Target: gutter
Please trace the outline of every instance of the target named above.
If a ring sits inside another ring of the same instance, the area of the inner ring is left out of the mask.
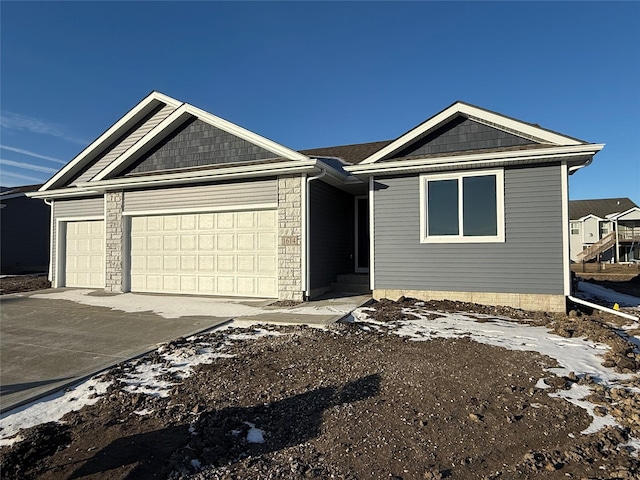
[[[307,176],[305,180],[305,191],[303,197],[305,203],[304,210],[304,216],[305,214],[303,229],[304,236],[303,240],[304,248],[304,289],[304,300],[309,301],[311,291],[310,282],[310,275],[311,271],[310,262],[310,220],[310,185],[311,181],[321,179],[327,174],[326,166],[318,165],[321,170],[319,174],[311,177]]]
[[[612,314],[637,322],[640,320],[639,317],[612,309],[571,296],[566,297],[573,303],[580,304],[586,306],[608,313]]]

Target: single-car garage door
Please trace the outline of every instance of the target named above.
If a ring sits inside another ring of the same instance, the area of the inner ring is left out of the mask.
[[[131,290],[135,292],[184,293],[235,296],[277,297],[277,217],[276,210],[142,216],[131,218]]]
[[[65,267],[65,286],[72,287],[88,287],[97,288],[104,287],[104,223],[101,219],[92,221],[74,221],[66,222]]]

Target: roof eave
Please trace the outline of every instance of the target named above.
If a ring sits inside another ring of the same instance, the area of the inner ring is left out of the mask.
[[[503,152],[484,153],[405,160],[390,162],[346,166],[345,170],[355,175],[390,174],[418,173],[432,171],[469,169],[492,166],[500,166],[547,163],[558,161],[567,161],[568,165],[572,168],[588,165],[591,161],[593,156],[603,148],[605,144],[588,144],[573,146],[553,147],[537,150],[527,150]]]

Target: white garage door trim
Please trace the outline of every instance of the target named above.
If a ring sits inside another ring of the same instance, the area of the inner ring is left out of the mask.
[[[100,282],[95,281],[95,285],[84,285],[85,287],[94,288],[103,288],[105,283],[105,266],[104,257],[106,249],[106,234],[104,216],[82,216],[80,217],[64,217],[56,218],[55,226],[56,234],[55,277],[54,288],[58,288],[67,286],[66,276],[67,264],[66,248],[67,244],[67,224],[75,222],[102,221],[102,241],[101,278]]]
[[[128,285],[131,291],[138,292],[251,297],[277,298],[278,263],[277,234],[278,226],[277,209],[271,208],[249,210],[245,208],[166,211],[149,212],[145,215],[132,215],[133,212],[126,212],[128,219]]]

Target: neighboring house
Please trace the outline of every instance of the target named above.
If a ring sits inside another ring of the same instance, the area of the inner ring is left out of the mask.
[[[636,261],[640,260],[640,208],[628,198],[612,198],[608,199],[578,200],[569,202],[570,236],[571,260],[575,262],[588,262],[595,261],[620,263]]]
[[[1,261],[0,274],[9,274],[41,273],[47,271],[49,262],[49,233],[50,211],[48,206],[40,200],[28,198],[25,193],[37,191],[42,185],[31,185],[4,189],[0,194],[0,255]]]
[[[190,105],[153,91],[59,172],[32,196],[52,202],[51,274],[54,286],[96,287],[111,292],[142,292],[261,297],[301,300],[326,292],[339,275],[357,272],[367,275],[375,298],[409,295],[420,298],[444,298],[533,309],[563,310],[570,289],[567,181],[570,173],[588,164],[603,145],[591,144],[458,101],[395,140],[300,151],[293,150]]]

